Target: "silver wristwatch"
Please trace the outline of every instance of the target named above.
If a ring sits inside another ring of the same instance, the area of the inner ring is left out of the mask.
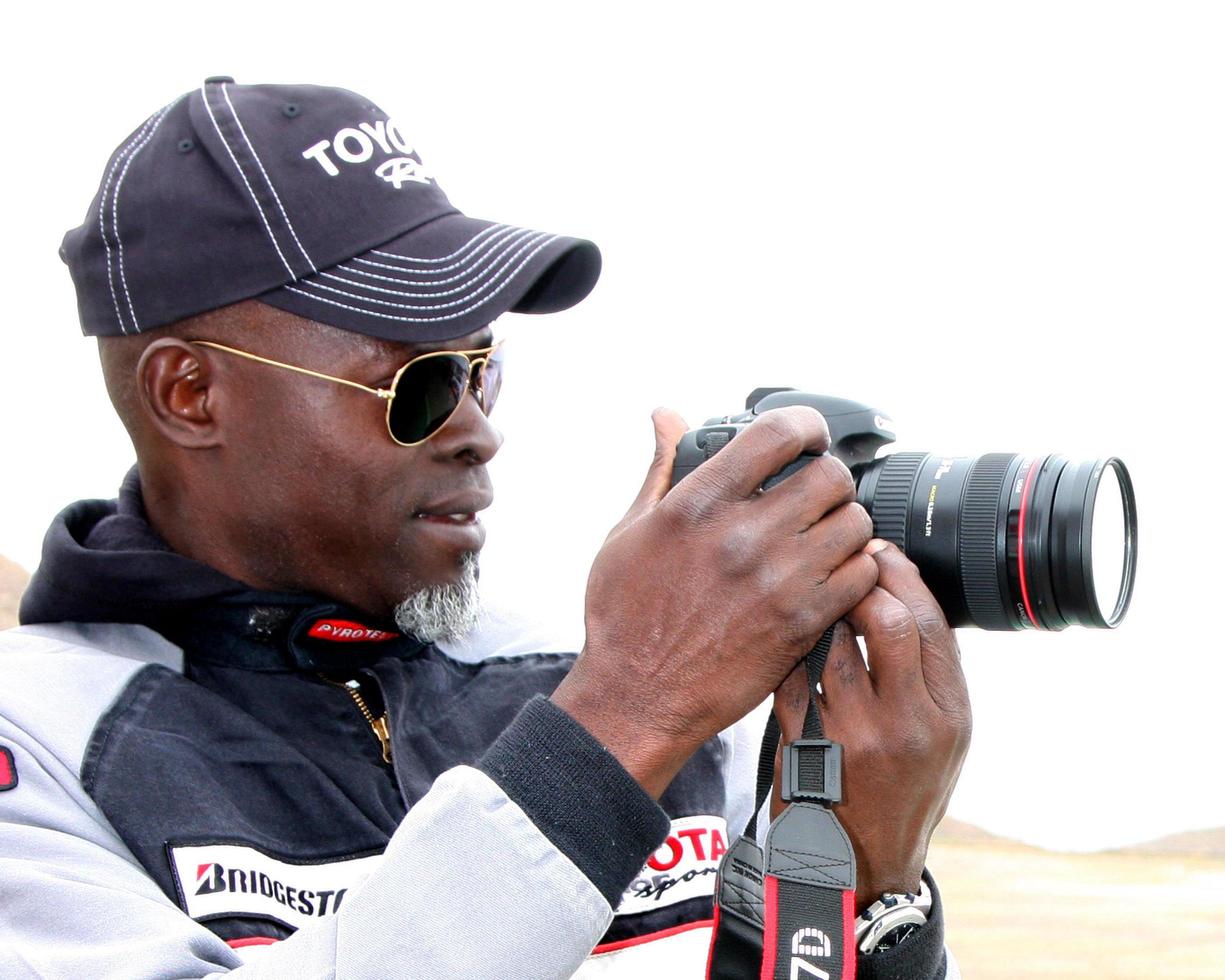
[[[856,918],[855,929],[856,944],[859,951],[866,954],[898,946],[927,922],[932,902],[930,892],[922,881],[918,893],[886,893]]]

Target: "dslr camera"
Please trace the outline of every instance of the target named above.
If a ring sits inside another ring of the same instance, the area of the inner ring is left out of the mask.
[[[786,388],[758,388],[749,395],[744,413],[712,419],[681,437],[673,470],[674,486],[765,412],[794,404],[814,408],[825,417],[831,436],[829,453],[849,467],[857,488],[857,500],[872,517],[875,536],[893,542],[913,561],[953,627],[972,626],[992,630],[1060,630],[1073,623],[1093,628],[1113,628],[1121,622],[1130,602],[1136,571],[1137,526],[1134,490],[1126,466],[1116,457],[1076,462],[1057,454],[1029,457],[1004,452],[964,458],[924,452],[897,452],[877,458],[878,450],[897,440],[891,419],[881,411],[853,401]],[[764,483],[767,490],[817,457],[805,453]]]

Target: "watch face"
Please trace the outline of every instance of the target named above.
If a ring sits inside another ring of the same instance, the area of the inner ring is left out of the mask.
[[[899,925],[881,936],[872,951],[877,951],[895,948],[903,943],[922,927],[918,923],[908,922]]]

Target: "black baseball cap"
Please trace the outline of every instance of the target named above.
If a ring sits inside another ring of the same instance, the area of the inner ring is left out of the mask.
[[[251,297],[313,320],[385,339],[431,341],[463,336],[489,323],[503,312],[548,313],[574,306],[593,289],[602,265],[599,250],[592,242],[464,216],[448,199],[414,148],[409,131],[364,97],[343,89],[304,85],[239,85],[227,77],[214,77],[151,115],[112,155],[83,225],[66,233],[60,252],[74,280],[83,333],[110,336],[138,333]]]

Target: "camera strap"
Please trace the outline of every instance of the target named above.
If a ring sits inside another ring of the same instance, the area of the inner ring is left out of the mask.
[[[851,842],[830,808],[841,799],[841,746],[825,739],[816,700],[817,688],[834,636],[831,627],[805,660],[810,692],[801,739],[784,745],[782,755],[782,799],[789,804],[767,833],[764,851],[756,842],[756,820],[772,785],[779,727],[773,712],[768,721],[759,760],[754,812],[745,831],[721,861],[716,883],[713,931],[707,970],[708,980],[740,980],[749,976],[769,980],[853,980],[855,973],[855,861]]]

